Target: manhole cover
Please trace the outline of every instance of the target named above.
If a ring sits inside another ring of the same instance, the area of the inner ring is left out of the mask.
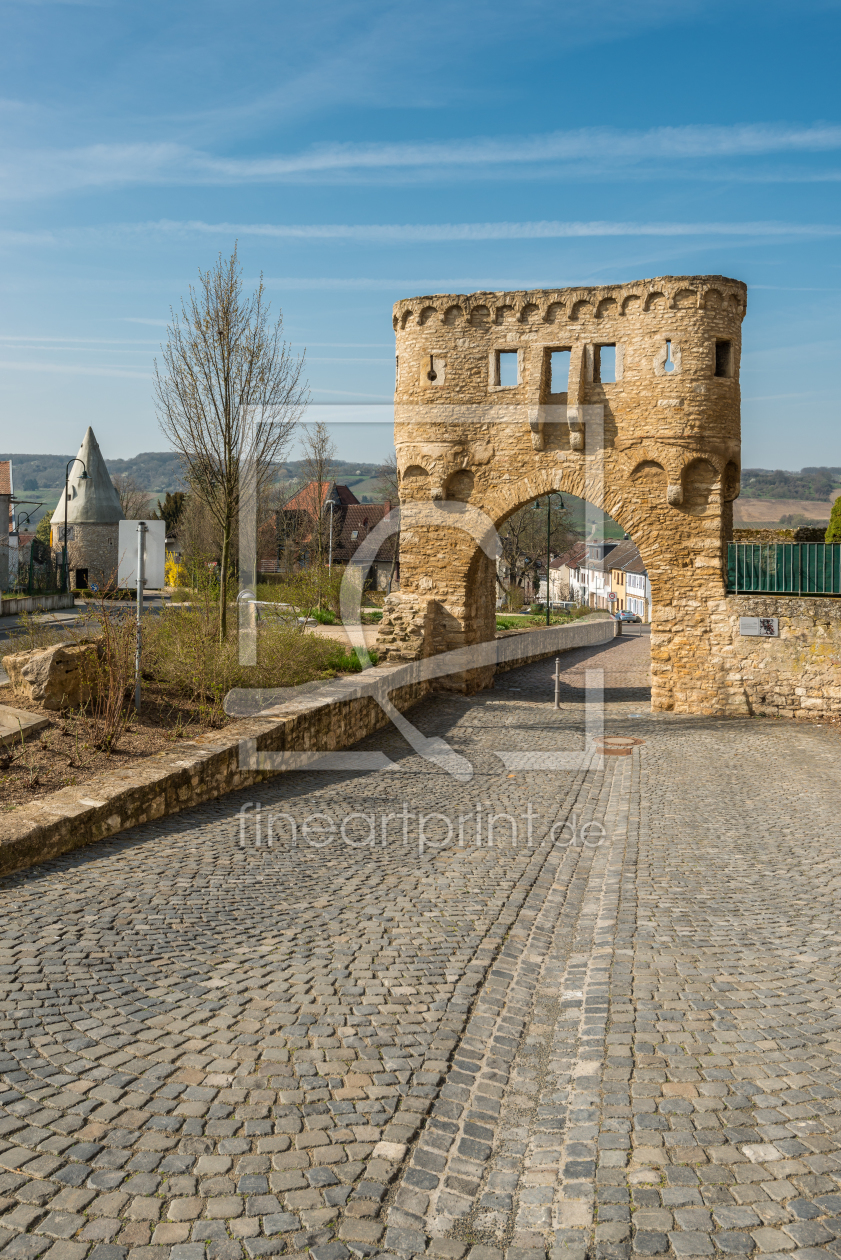
[[[602,755],[630,756],[634,747],[645,743],[644,739],[628,737],[601,737],[594,741],[596,751]]]

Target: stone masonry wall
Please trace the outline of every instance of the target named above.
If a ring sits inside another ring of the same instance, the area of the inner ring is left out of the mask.
[[[652,643],[653,707],[681,712],[745,712],[744,690],[728,678],[729,628],[713,615],[724,599],[723,551],[732,530],[732,500],[738,495],[740,470],[739,356],[741,323],[747,304],[744,284],[718,276],[662,278],[597,288],[417,297],[396,303],[393,318],[397,347],[395,430],[402,510],[412,509],[401,528],[401,592],[387,603],[381,631],[396,627],[394,653],[403,658],[410,638],[419,656],[430,650],[426,616],[435,617],[431,638],[437,651],[487,642],[494,634],[494,563],[477,543],[477,530],[500,525],[514,511],[551,491],[570,491],[612,514],[637,542],[651,579],[653,606]],[[516,353],[517,385],[507,388],[498,383],[499,353]],[[556,350],[570,351],[569,381],[551,381],[551,354]],[[600,368],[603,346],[616,347],[616,382],[602,382]],[[488,681],[479,673],[464,682],[468,691]]]
[[[752,595],[733,595],[725,599],[723,612],[731,634],[731,648],[727,656],[732,682],[742,688],[749,712],[779,717],[806,718],[841,713],[841,598]],[[779,619],[780,638],[741,637],[739,627],[739,617],[774,617]]]
[[[362,675],[334,679],[316,692],[303,691],[297,698],[217,732],[181,742],[176,750],[157,753],[137,763],[100,774],[79,786],[69,787],[5,813],[0,819],[0,877],[145,823],[261,781],[278,772],[271,755],[281,752],[326,752],[347,748],[362,738],[389,725],[391,719],[368,691],[372,680],[389,682],[389,699],[401,713],[446,684],[446,678],[426,679],[415,665],[378,666]],[[617,629],[615,623],[590,618],[575,625],[513,635],[525,641],[527,650],[508,639],[498,645],[503,670],[590,643],[608,642]]]
[[[118,547],[119,526],[117,522],[104,524],[98,523],[82,523],[68,526],[68,559],[71,583],[75,585],[77,569],[87,568],[88,572],[88,581],[101,587],[116,585],[119,562]],[[54,545],[61,559],[63,525],[57,529],[53,528]]]

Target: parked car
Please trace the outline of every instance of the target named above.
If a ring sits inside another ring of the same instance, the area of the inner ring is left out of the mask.
[[[613,614],[615,620],[622,622],[637,623],[641,623],[642,620],[640,616],[628,610],[621,610]]]

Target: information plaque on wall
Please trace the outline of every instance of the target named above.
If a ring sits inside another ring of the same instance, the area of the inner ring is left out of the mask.
[[[740,636],[779,637],[779,627],[778,618],[768,617],[740,617]]]

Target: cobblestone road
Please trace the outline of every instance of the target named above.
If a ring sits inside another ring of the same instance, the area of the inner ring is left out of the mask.
[[[412,754],[395,732],[367,741],[398,764],[377,774],[296,773],[74,854],[0,884],[0,1260],[235,1260],[310,1251],[316,1260],[385,1255],[478,1260],[647,1256],[841,1257],[841,1009],[839,1005],[839,733],[827,728],[648,714],[646,637],[564,656],[560,711],[552,710],[551,661],[501,675],[496,689],[470,699],[435,697],[412,713],[425,734],[443,736],[476,767],[472,783],[459,783]],[[576,771],[508,770],[497,753],[581,750],[584,669],[605,669],[606,736],[639,739],[628,755],[588,756]]]

